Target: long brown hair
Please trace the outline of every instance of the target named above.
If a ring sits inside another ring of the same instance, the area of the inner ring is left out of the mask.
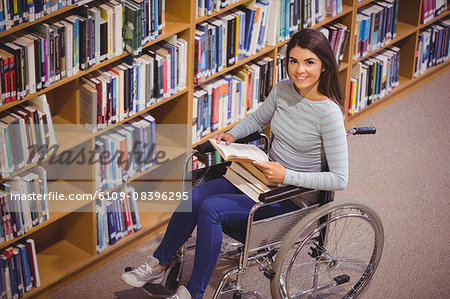
[[[328,40],[320,31],[311,29],[303,29],[292,36],[287,46],[287,58],[289,59],[290,50],[296,46],[309,50],[319,57],[325,70],[321,74],[319,80],[318,91],[323,95],[327,96],[337,104],[343,112],[344,100],[345,102],[341,81],[339,75],[335,56]]]

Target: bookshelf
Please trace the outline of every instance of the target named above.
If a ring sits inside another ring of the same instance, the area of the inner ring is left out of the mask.
[[[371,52],[364,58],[353,59],[352,50],[355,42],[353,34],[358,10],[375,0],[367,0],[359,3],[355,0],[343,0],[343,12],[333,17],[328,17],[311,28],[316,28],[337,21],[347,26],[350,31],[349,38],[339,70],[344,83],[346,103],[345,123],[347,127],[361,121],[367,116],[392,102],[439,75],[450,70],[448,61],[428,69],[420,76],[414,78],[414,62],[420,30],[437,21],[447,18],[450,14],[448,10],[425,24],[421,24],[421,16],[423,0],[399,0],[399,10],[396,38],[377,50]],[[127,250],[131,246],[135,245],[164,228],[171,214],[165,211],[145,212],[140,213],[142,229],[125,237],[99,254],[96,250],[97,231],[94,201],[74,203],[67,211],[51,212],[49,220],[28,231],[25,236],[35,239],[41,279],[41,286],[26,293],[24,297],[44,296],[58,286]],[[194,81],[194,50],[196,25],[240,5],[254,2],[256,0],[246,0],[236,1],[217,12],[213,11],[211,15],[196,18],[196,0],[183,1],[165,0],[165,33],[142,47],[147,48],[165,39],[176,35],[187,41],[187,87],[157,103],[116,124],[121,124],[146,112],[155,117],[157,124],[173,124],[184,125],[186,137],[176,141],[171,132],[159,131],[157,135],[157,149],[163,150],[171,161],[170,168],[180,168],[187,147],[193,146],[206,140],[216,133],[207,134],[197,144],[191,144],[191,134],[194,88],[198,86]],[[61,151],[83,146],[94,148],[93,139],[111,129],[114,125],[93,133],[88,133],[84,130],[67,130],[64,125],[73,125],[80,124],[80,93],[81,77],[124,58],[129,53],[123,52],[122,54],[106,60],[85,71],[79,71],[73,76],[61,80],[38,92],[28,95],[21,100],[0,106],[0,112],[6,111],[39,95],[46,94],[51,109],[55,132]],[[352,66],[392,45],[400,47],[400,83],[392,92],[353,115],[347,116]],[[266,46],[256,54],[238,61],[233,65],[205,79],[201,84],[228,73],[257,58],[268,56],[276,61],[279,49],[288,42],[284,41],[272,46]],[[144,172],[130,178],[127,183],[135,184],[141,188],[146,183],[160,176],[168,181],[173,181],[180,177],[178,173],[164,170],[164,166],[155,166]],[[69,180],[49,182],[49,190],[74,193],[93,192],[94,188],[93,183],[88,180],[75,183]],[[0,33],[0,39],[38,23],[74,10],[78,4],[72,4],[49,14],[33,22],[20,24]],[[0,249],[4,249],[23,237],[0,243]],[[14,173],[19,175],[37,164],[32,164]],[[237,121],[220,129],[224,132],[237,123]],[[276,79],[276,71],[273,71],[273,83]],[[84,170],[93,173],[93,167]]]

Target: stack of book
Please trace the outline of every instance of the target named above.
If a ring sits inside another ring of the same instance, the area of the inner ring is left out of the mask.
[[[399,0],[386,0],[382,1],[375,1],[358,10],[354,35],[355,39],[353,53],[353,59],[355,60],[361,57],[366,57],[368,53],[377,50],[396,38],[396,31],[398,15],[398,8]]]
[[[101,191],[106,191],[122,184],[139,172],[143,172],[148,170],[155,164],[156,142],[156,128],[155,119],[147,113],[143,113],[138,117],[131,120],[126,124],[119,126],[105,134],[98,136],[95,142],[95,147],[96,159],[100,163],[95,163],[96,171],[96,190]]]
[[[421,23],[425,24],[441,14],[447,10],[448,6],[448,2],[445,0],[425,0],[422,2],[422,6]]]
[[[226,67],[234,65],[236,61],[241,60],[258,52],[265,46],[268,28],[267,26],[269,17],[270,3],[261,0],[257,0],[254,4],[246,6],[242,5],[201,23],[196,25],[195,46],[195,59],[194,63],[195,81],[198,84],[202,83],[205,79]]]
[[[56,140],[51,114],[45,95],[41,95],[22,104],[14,107],[7,111],[0,113],[0,147],[1,145],[0,155],[1,177],[5,178],[12,175],[15,171],[19,170],[27,165],[50,156],[56,152],[58,146]]]
[[[121,60],[91,73],[81,78],[83,83],[80,87],[80,113],[81,123],[93,132],[132,116],[136,113],[142,111],[185,88],[187,79],[187,68],[186,63],[187,43],[184,39],[178,38],[175,34],[170,40],[164,41],[144,50],[143,54],[135,57],[128,56]]]
[[[399,76],[400,48],[393,46],[391,46],[364,60],[354,65],[352,69],[351,85],[348,115],[352,115],[358,112],[375,101],[382,98],[390,93],[392,89],[399,85]]]
[[[194,93],[193,110],[193,143],[197,142],[209,133],[214,132],[228,125],[241,119],[258,108],[268,95],[272,89],[273,65],[273,59],[269,57],[254,60],[240,67],[235,70],[234,74],[228,74],[214,79],[195,89]]]
[[[22,23],[33,22],[45,16],[62,8],[79,2],[80,0],[51,1],[37,0],[20,1],[14,0],[16,1],[0,1],[0,33]]]
[[[279,185],[271,182],[270,182],[258,168],[252,164],[253,161],[262,162],[267,162],[268,160],[266,153],[256,146],[252,144],[242,144],[232,143],[227,145],[222,141],[218,144],[214,139],[210,139],[210,142],[224,160],[228,161],[232,161],[231,165],[227,166],[227,170],[223,177],[230,182],[256,202],[259,202],[258,198],[260,194],[270,191],[270,189]]]
[[[118,191],[114,191],[109,194],[110,199],[108,200],[96,199],[96,206],[97,232],[97,251],[101,252],[110,246],[114,244],[123,237],[141,229],[141,227],[137,202],[134,196],[135,192],[134,188],[124,184]]]
[[[327,38],[330,42],[331,47],[336,58],[336,62],[339,66],[343,59],[346,46],[348,41],[350,30],[347,29],[347,26],[337,22],[334,22],[327,25],[321,26],[323,27],[318,28]]]
[[[48,220],[50,216],[49,209],[47,186],[47,177],[46,170],[39,166],[26,173],[7,180],[4,184],[5,188],[4,192],[0,192],[0,207],[2,218],[0,225],[0,243],[4,242],[23,235],[32,228]]]
[[[3,298],[18,298],[22,297],[34,287],[40,287],[40,278],[38,264],[37,260],[35,243],[33,239],[22,239],[17,243],[3,250],[0,255],[0,296]]]
[[[450,19],[445,19],[447,20],[440,21],[420,31],[415,60],[415,67],[414,78],[424,73],[427,69],[436,65],[447,61],[449,57],[450,29]]]

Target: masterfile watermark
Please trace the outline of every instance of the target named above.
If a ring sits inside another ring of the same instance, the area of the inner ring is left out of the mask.
[[[47,160],[49,165],[59,165],[64,166],[75,165],[81,165],[85,164],[90,165],[98,164],[103,165],[110,164],[116,161],[121,167],[125,164],[125,170],[129,170],[133,163],[137,164],[146,163],[144,164],[161,165],[166,164],[168,161],[166,152],[162,150],[156,150],[156,144],[149,145],[139,141],[134,141],[131,151],[126,152],[121,150],[116,150],[113,152],[106,150],[99,152],[92,149],[88,150],[84,147],[73,149],[65,150],[58,154],[59,145],[53,145],[49,147],[42,145],[39,146],[35,144],[28,148],[30,154],[28,158],[27,164],[36,163],[41,164]]]

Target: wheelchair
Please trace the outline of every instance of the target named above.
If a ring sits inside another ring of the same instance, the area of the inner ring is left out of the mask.
[[[257,265],[268,279],[272,298],[356,298],[368,284],[374,273],[381,258],[384,241],[384,230],[380,218],[374,210],[364,203],[348,200],[333,201],[334,193],[329,191],[313,190],[291,186],[283,186],[262,194],[249,213],[247,227],[241,231],[224,227],[223,232],[237,241],[224,244],[219,258],[234,259],[238,262],[223,275],[212,298],[218,298],[227,293],[231,293],[233,299],[252,297],[263,299],[262,295],[257,290],[244,292],[241,285],[242,276],[245,275],[249,266]],[[199,184],[222,176],[230,162],[225,162],[194,171],[189,170],[193,155],[204,158],[206,153],[214,151],[212,146],[207,142],[196,147],[184,160],[184,180],[185,188],[194,187]],[[180,282],[187,251],[191,250],[196,246],[189,246],[185,244],[178,252],[166,269],[165,277],[161,284],[145,284],[144,289],[154,297],[167,297],[175,292]],[[295,198],[310,198],[314,196],[318,202],[309,205],[305,199],[304,208],[285,214],[263,219],[255,219],[255,213],[262,207],[278,202]],[[259,139],[264,140],[264,150],[268,151],[269,139],[263,134],[255,133],[237,142],[246,143]],[[374,134],[376,130],[370,126],[348,130],[346,135],[367,134]]]

